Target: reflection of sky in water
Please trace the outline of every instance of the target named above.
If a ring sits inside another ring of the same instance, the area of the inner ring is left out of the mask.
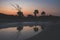
[[[37,26],[35,27],[39,28],[38,32],[35,32],[33,28],[36,26],[31,27],[27,26],[24,26],[24,27],[19,33],[16,27],[9,28],[1,29],[0,30],[0,40],[20,40],[24,39],[29,38],[39,33],[40,31],[41,33],[42,28],[41,30],[41,26]]]

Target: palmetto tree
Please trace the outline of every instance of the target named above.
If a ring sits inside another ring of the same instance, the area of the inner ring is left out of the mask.
[[[45,16],[46,15],[45,11],[42,11],[41,16]]]
[[[23,11],[22,13],[21,8],[18,4],[12,5],[14,4],[10,4],[19,12],[17,12],[18,16],[23,16]]]
[[[34,10],[34,14],[35,16],[40,12],[38,10]]]

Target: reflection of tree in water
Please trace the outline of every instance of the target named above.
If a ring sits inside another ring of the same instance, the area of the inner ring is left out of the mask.
[[[21,25],[17,27],[17,31],[18,29],[16,40],[23,40],[18,36],[21,36],[21,31],[23,28],[23,26]]]
[[[17,33],[16,40],[24,40],[20,37],[22,37],[21,30],[23,30],[23,25],[21,25],[17,27],[18,32]],[[40,29],[40,27],[42,28],[41,29],[43,29],[45,28],[41,26],[39,24],[39,26],[37,25],[33,26],[35,25],[29,25],[29,27],[33,27],[34,32],[38,32]]]
[[[20,31],[23,29],[23,25],[22,27],[21,25],[17,27],[17,30]]]
[[[38,28],[36,24],[34,28],[33,28],[35,32],[38,32],[39,28],[40,27],[41,27],[41,28],[43,31],[45,26],[43,25],[44,26],[39,26]]]
[[[39,30],[37,26],[35,26],[34,29],[35,32],[39,32],[37,31]]]

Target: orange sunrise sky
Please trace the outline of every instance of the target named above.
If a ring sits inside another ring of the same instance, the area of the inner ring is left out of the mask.
[[[60,4],[59,6],[60,0],[0,0],[0,13],[2,13],[10,15],[17,15],[17,11],[19,11],[15,9],[11,4],[15,4],[13,5],[17,4],[21,6],[19,7],[23,8],[21,9],[24,15],[27,16],[29,14],[33,15],[34,10],[37,9],[39,10],[39,14],[37,15],[40,15],[42,11],[45,11],[47,15],[52,14],[53,15],[60,16]]]

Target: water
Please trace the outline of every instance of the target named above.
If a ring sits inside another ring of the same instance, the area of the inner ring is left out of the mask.
[[[17,26],[8,28],[0,29],[0,40],[24,40],[31,37],[36,35],[42,31],[42,29],[40,25],[30,25],[26,26],[25,24],[25,26],[21,25]]]

